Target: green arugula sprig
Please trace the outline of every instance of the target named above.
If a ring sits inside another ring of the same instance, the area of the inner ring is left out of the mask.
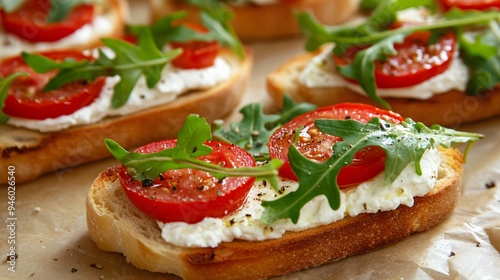
[[[183,42],[196,40],[199,41],[217,41],[223,45],[230,48],[241,58],[245,58],[245,53],[244,48],[241,42],[235,34],[229,22],[232,17],[232,13],[221,4],[216,1],[208,0],[193,0],[192,4],[197,5],[200,9],[200,18],[203,26],[208,29],[208,33],[200,33],[190,28],[183,25],[176,24],[176,22],[186,17],[187,13],[184,11],[173,13],[160,19],[150,26],[140,25],[127,25],[127,33],[135,35],[139,35],[145,30],[150,30],[151,33],[158,48],[162,49],[166,44],[173,41],[178,42]]]
[[[3,113],[3,109],[8,93],[8,89],[9,87],[16,78],[23,76],[27,76],[29,74],[25,72],[16,72],[4,78],[0,77],[0,124],[5,123],[8,121],[9,117]]]
[[[215,125],[213,133],[219,140],[235,144],[248,151],[259,160],[265,160],[269,158],[267,146],[268,139],[277,128],[299,115],[314,110],[317,106],[307,103],[294,103],[291,98],[286,95],[284,97],[283,110],[277,114],[265,114],[261,103],[252,103],[239,110],[243,117],[240,122],[231,122],[228,129],[220,125]]]
[[[195,158],[211,153],[212,149],[204,144],[206,141],[211,139],[211,131],[210,126],[205,119],[195,115],[189,115],[184,125],[178,133],[176,147],[155,153],[145,154],[127,151],[111,139],[106,139],[105,143],[108,149],[113,155],[117,159],[127,168],[127,172],[140,181],[147,179],[153,180],[165,171],[175,169],[190,168],[208,172],[219,180],[229,177],[254,177],[258,180],[266,180],[270,182],[274,188],[278,188],[278,169],[282,164],[281,160],[274,159],[265,164],[250,168],[225,168],[215,164],[211,164]]]
[[[296,17],[307,40],[305,48],[309,51],[315,50],[325,43],[335,43],[334,52],[339,56],[349,47],[355,45],[370,46],[357,53],[352,64],[346,66],[338,67],[339,72],[346,77],[357,80],[368,96],[386,108],[390,108],[388,103],[377,96],[373,64],[374,60],[384,60],[388,55],[395,54],[394,43],[402,42],[406,36],[414,32],[427,30],[435,33],[441,33],[446,30],[453,30],[459,34],[459,48],[465,58],[464,60],[473,73],[472,77],[467,87],[467,93],[472,95],[492,88],[500,79],[500,70],[496,66],[500,65],[500,57],[497,53],[474,51],[475,50],[484,50],[486,45],[492,46],[498,49],[500,32],[495,32],[498,26],[497,22],[500,18],[500,12],[494,11],[461,11],[456,9],[447,13],[439,20],[425,25],[404,27],[396,29],[387,29],[397,18],[397,12],[413,7],[423,6],[433,8],[433,0],[397,0],[393,1],[385,0],[380,1],[374,12],[364,23],[354,26],[343,26],[331,27],[321,25],[311,14],[302,12],[296,13]],[[463,32],[468,27],[481,28],[487,33],[494,33],[496,40],[485,40],[492,37],[480,35],[473,41],[464,36]]]
[[[139,37],[138,45],[133,45],[122,40],[106,38],[102,40],[103,44],[114,52],[114,58],[99,49],[99,55],[98,59],[94,61],[86,60],[76,61],[73,59],[65,59],[62,63],[37,54],[29,54],[23,51],[22,56],[25,62],[33,69],[37,72],[42,73],[53,70],[58,70],[57,75],[50,80],[43,90],[48,91],[58,88],[66,83],[81,80],[92,81],[101,76],[113,76],[118,75],[122,78],[116,86],[111,102],[112,108],[117,108],[123,106],[127,101],[134,86],[142,75],[146,76],[147,87],[152,88],[158,83],[161,78],[161,70],[167,63],[181,53],[181,50],[173,50],[163,53],[157,48],[149,31],[145,30]]]
[[[386,152],[385,167],[385,184],[391,184],[408,164],[413,163],[417,174],[421,175],[420,161],[425,150],[439,146],[448,147],[453,143],[475,142],[484,136],[479,134],[457,131],[436,125],[429,128],[423,124],[407,119],[399,125],[376,118],[365,124],[352,120],[335,120],[319,119],[314,122],[317,128],[326,133],[341,137],[343,141],[334,144],[332,157],[326,161],[321,163],[309,160],[305,157],[292,145],[289,150],[288,156],[293,172],[297,175],[299,182],[298,189],[274,201],[265,201],[261,204],[266,208],[261,219],[269,224],[277,220],[290,218],[294,224],[298,221],[301,209],[305,204],[316,196],[323,195],[327,197],[330,207],[335,210],[340,207],[340,191],[336,181],[341,168],[351,163],[356,152],[363,148],[370,146],[379,146]]]

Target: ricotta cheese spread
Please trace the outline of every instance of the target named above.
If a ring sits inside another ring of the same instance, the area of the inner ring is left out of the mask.
[[[80,125],[91,124],[110,116],[128,115],[141,110],[170,102],[180,95],[191,90],[210,88],[228,79],[231,75],[231,66],[223,58],[218,57],[212,66],[200,69],[178,69],[168,64],[162,69],[162,77],[160,81],[153,89],[147,88],[145,76],[141,77],[133,89],[127,102],[120,108],[111,108],[111,98],[114,92],[114,88],[120,80],[120,76],[107,77],[105,84],[98,98],[91,104],[76,111],[72,114],[58,117],[41,120],[31,120],[22,118],[12,117],[6,122],[10,125],[46,132],[57,131],[73,126]]]
[[[372,179],[361,184],[355,188],[341,191],[340,209],[332,210],[325,196],[317,196],[306,204],[300,211],[300,217],[296,225],[289,219],[279,220],[270,225],[265,224],[259,220],[264,210],[260,202],[264,200],[274,200],[296,190],[298,186],[297,182],[286,180],[281,181],[280,190],[284,190],[282,194],[276,193],[268,183],[256,182],[250,192],[243,206],[238,210],[222,218],[207,218],[195,224],[180,222],[167,223],[157,222],[162,231],[162,238],[172,244],[185,247],[215,247],[222,242],[230,242],[236,239],[254,241],[279,238],[287,231],[300,231],[319,226],[329,224],[349,216],[353,217],[362,213],[375,213],[379,211],[388,211],[396,209],[400,205],[413,206],[415,196],[423,196],[433,188],[438,178],[440,161],[439,153],[437,149],[426,150],[421,160],[422,176],[416,175],[414,163],[409,164],[392,184],[384,185],[384,172]]]
[[[112,24],[114,20],[111,12],[108,16],[99,15],[95,16],[92,22],[81,27],[70,35],[55,42],[40,42],[32,43],[24,40],[14,35],[6,33],[2,30],[0,30],[0,57],[8,57],[18,55],[21,51],[32,52],[36,52],[60,49],[65,49],[83,46],[94,40],[105,36],[111,32],[113,28]]]

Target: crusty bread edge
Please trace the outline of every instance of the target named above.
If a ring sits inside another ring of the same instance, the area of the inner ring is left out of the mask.
[[[456,149],[440,149],[441,161],[439,176],[435,188],[423,197],[416,197],[413,207],[401,206],[395,210],[349,217],[334,223],[299,232],[287,232],[282,238],[256,242],[246,241],[235,241],[221,244],[215,248],[184,248],[172,245],[161,239],[161,233],[154,220],[143,214],[128,201],[117,179],[117,167],[110,168],[100,174],[92,185],[86,200],[87,220],[90,237],[100,249],[123,253],[128,261],[139,268],[157,272],[167,272],[176,274],[185,279],[259,279],[288,274],[296,271],[330,262],[353,255],[365,253],[401,240],[413,233],[428,230],[451,214],[459,199],[463,166],[462,154]]]
[[[474,122],[500,115],[500,85],[487,92],[476,96],[471,96],[456,90],[451,90],[445,93],[435,95],[429,99],[422,100],[407,98],[384,98],[391,106],[392,110],[402,115],[424,123],[428,125],[437,124],[450,127],[457,127],[462,124]],[[313,103],[319,106],[323,106],[345,102],[370,104],[376,106],[382,106],[368,97],[361,95],[345,87],[322,87],[312,88],[304,86],[298,82],[299,75],[310,60],[320,51],[296,55],[267,76],[266,85],[269,94],[278,108],[282,107],[283,96],[287,95],[296,101]]]
[[[88,162],[110,156],[103,142],[105,138],[111,138],[125,147],[132,147],[155,141],[174,137],[190,113],[198,114],[206,118],[208,122],[224,117],[233,111],[237,106],[244,94],[253,63],[253,57],[251,51],[247,49],[245,59],[241,60],[234,53],[227,49],[222,49],[221,54],[232,66],[234,70],[230,79],[206,90],[190,92],[179,97],[172,102],[129,115],[105,119],[97,124],[80,126],[53,133],[34,133],[40,137],[39,144],[33,147],[10,152],[0,146],[0,169],[5,170],[10,166],[16,166],[16,181],[20,183],[32,180],[47,172],[59,172],[58,175],[62,175],[69,168]],[[0,174],[0,184],[8,182],[6,174]]]
[[[359,0],[299,0],[290,2],[284,1],[279,1],[275,4],[263,5],[258,5],[252,4],[237,6],[229,6],[234,15],[232,25],[239,38],[245,41],[249,41],[269,39],[274,39],[278,37],[286,37],[300,34],[300,28],[293,14],[292,10],[303,11],[310,11],[322,23],[328,25],[335,25],[347,21],[357,12],[359,4]],[[184,10],[188,12],[188,18],[191,20],[198,20],[198,13],[196,8],[176,0],[150,0],[151,11],[153,20],[156,20],[174,11]]]

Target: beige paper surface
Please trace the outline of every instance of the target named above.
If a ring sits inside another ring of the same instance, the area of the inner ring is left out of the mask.
[[[473,146],[468,158],[463,179],[463,195],[457,208],[449,218],[429,231],[413,235],[403,241],[374,252],[352,257],[333,263],[295,273],[277,279],[497,279],[500,275],[500,117],[464,127],[459,129],[485,134],[485,138]],[[5,224],[0,227],[0,279],[180,279],[173,275],[153,273],[137,269],[126,262],[122,254],[99,251],[87,234],[84,200],[90,185],[100,171],[117,163],[112,158],[42,177],[30,183],[15,186],[15,215],[11,216],[8,211],[8,191],[6,186],[0,186],[0,219]],[[272,105],[265,91],[265,76],[292,56],[303,52],[303,39],[290,39],[285,41],[256,43],[250,45],[255,55],[254,70],[242,105],[253,102],[262,102],[270,109]],[[15,250],[18,256],[15,262],[15,273],[8,270],[13,264],[5,261],[12,245],[7,242],[15,240]],[[229,119],[240,118],[236,111]],[[7,226],[14,223],[15,231]]]

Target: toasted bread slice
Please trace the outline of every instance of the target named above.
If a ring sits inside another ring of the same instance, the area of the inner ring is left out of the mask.
[[[327,25],[335,25],[349,20],[358,10],[359,0],[298,0],[296,1],[276,1],[276,3],[259,5],[250,3],[242,5],[230,5],[230,8],[234,15],[232,25],[239,38],[245,41],[255,40],[272,39],[300,34],[300,30],[297,22],[293,14],[293,10],[302,11],[311,11],[320,22]],[[184,10],[188,12],[188,17],[191,20],[198,20],[197,16],[198,12],[196,8],[187,4],[181,0],[150,0],[152,15],[152,19],[157,19],[175,11]]]
[[[129,115],[108,118],[96,124],[79,126],[53,133],[42,133],[14,127],[7,125],[0,125],[0,169],[7,170],[8,166],[16,166],[16,179],[18,183],[29,181],[43,174],[73,167],[91,161],[111,156],[103,142],[105,138],[112,138],[125,147],[132,147],[162,139],[174,138],[189,114],[194,113],[205,117],[208,122],[224,117],[233,111],[243,96],[252,66],[252,53],[248,50],[244,61],[227,49],[221,49],[221,55],[231,66],[233,70],[231,77],[226,81],[208,89],[189,92],[178,97],[172,102]],[[7,182],[7,173],[0,175],[0,184]]]
[[[500,115],[500,85],[491,90],[476,96],[470,96],[463,92],[455,90],[451,90],[445,93],[434,95],[431,99],[422,100],[407,98],[384,98],[390,105],[392,110],[402,115],[422,122],[427,125],[438,124],[450,127],[455,127],[461,124],[473,122]],[[281,108],[284,95],[289,95],[294,101],[307,102],[322,106],[346,102],[371,104],[378,107],[382,106],[369,98],[344,87],[319,87],[311,88],[299,83],[298,79],[302,71],[313,57],[322,50],[315,52],[302,54],[291,59],[267,76],[267,90],[277,106]]]
[[[173,273],[185,279],[262,279],[287,274],[357,254],[362,254],[401,240],[413,233],[427,230],[447,217],[453,210],[459,198],[463,168],[462,154],[456,149],[440,149],[441,162],[435,187],[423,197],[416,197],[412,207],[400,206],[395,210],[344,218],[343,220],[326,225],[298,232],[286,232],[282,238],[260,241],[248,241],[238,240],[222,243],[217,248],[186,248],[173,245],[163,240],[157,222],[144,214],[131,204],[123,191],[118,178],[119,167],[108,168],[97,177],[89,191],[86,201],[87,223],[90,237],[100,249],[107,251],[120,252],[126,256],[126,260],[139,268],[157,272]]]

